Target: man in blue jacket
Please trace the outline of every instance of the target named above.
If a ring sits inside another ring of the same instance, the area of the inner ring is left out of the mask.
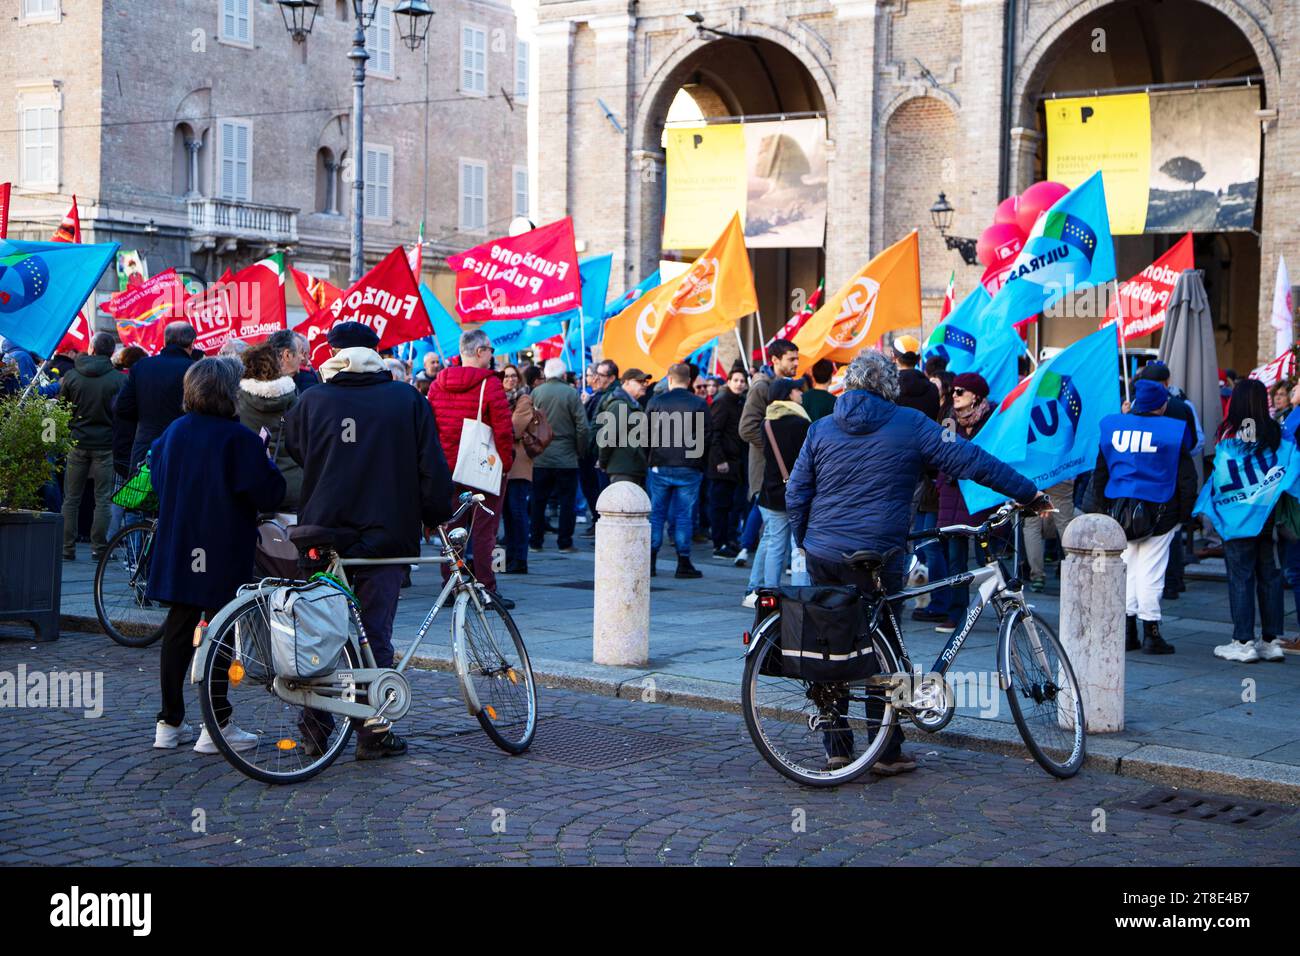
[[[650,437],[647,484],[651,500],[651,575],[656,575],[655,562],[665,535],[665,524],[671,525],[678,561],[675,578],[691,579],[703,576],[690,561],[695,511],[707,460],[705,456],[711,440],[711,422],[706,401],[691,392],[692,374],[689,365],[678,363],[669,367],[667,376],[668,390],[652,399],[646,407]]]
[[[803,549],[814,585],[854,585],[865,591],[871,586],[867,575],[843,562],[843,556],[858,550],[899,551],[880,573],[886,591],[899,591],[903,582],[903,552],[909,528],[912,497],[921,473],[933,468],[955,477],[971,479],[1021,503],[1050,508],[1029,480],[979,447],[951,434],[917,410],[896,405],[900,390],[897,367],[882,353],[868,349],[854,359],[845,374],[845,391],[837,400],[833,414],[814,422],[792,470],[785,491],[788,518],[796,546]],[[915,770],[916,761],[902,752],[903,733],[895,723],[891,739],[872,769],[877,773],[891,775]],[[828,752],[829,764],[848,759]],[[879,719],[868,704],[868,719]]]
[[[134,424],[135,436],[131,454],[132,467],[142,461],[151,445],[182,413],[184,377],[196,358],[192,350],[197,331],[187,322],[177,321],[168,324],[164,330],[164,348],[155,356],[142,358],[131,367],[126,384],[118,394],[114,415],[128,425]]]

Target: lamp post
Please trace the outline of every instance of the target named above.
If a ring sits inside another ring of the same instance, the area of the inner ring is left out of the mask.
[[[976,239],[948,235],[947,230],[951,224],[955,211],[943,192],[940,192],[936,203],[931,206],[929,211],[933,225],[937,228],[943,238],[948,249],[958,251],[966,265],[979,265]]]

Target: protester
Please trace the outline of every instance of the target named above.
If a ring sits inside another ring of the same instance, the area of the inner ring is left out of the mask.
[[[544,368],[545,380],[534,388],[531,394],[534,406],[544,413],[553,433],[553,440],[543,453],[534,460],[533,496],[531,504],[530,551],[540,552],[543,548],[546,529],[545,513],[548,502],[553,498],[557,499],[559,512],[556,547],[560,553],[574,553],[573,540],[576,523],[576,501],[579,456],[586,451],[589,434],[587,418],[579,395],[566,381],[566,370],[562,360],[553,358],[546,361]]]
[[[834,374],[835,366],[829,359],[819,359],[811,368],[807,377],[811,384],[803,393],[803,407],[812,423],[832,413],[835,403],[835,396],[829,392],[829,386]]]
[[[160,505],[152,549],[147,596],[170,607],[163,625],[160,672],[162,706],[157,716],[154,748],[176,748],[191,733],[185,717],[184,686],[195,645],[194,633],[201,620],[209,620],[253,577],[257,513],[274,509],[284,496],[285,481],[268,457],[260,440],[235,419],[241,363],[232,358],[204,358],[188,367],[183,377],[182,413],[151,445],[151,479]],[[218,660],[219,680],[213,683],[214,712],[225,740],[237,751],[256,746],[260,738],[231,724],[231,707],[225,697],[227,660]],[[211,727],[204,727],[194,748],[198,753],[218,754]]]
[[[164,346],[158,355],[141,359],[132,366],[125,386],[118,395],[114,414],[122,420],[125,428],[134,427],[135,434],[129,462],[133,468],[142,461],[151,445],[169,425],[183,414],[184,377],[195,360],[192,349],[196,331],[187,321],[174,321],[164,327]]]
[[[677,558],[676,578],[699,578],[703,574],[690,562],[695,512],[706,462],[705,454],[712,438],[707,402],[690,391],[692,376],[689,364],[678,363],[668,367],[668,390],[650,400],[647,412],[651,444],[649,452],[647,481],[651,502],[651,576],[656,575],[657,556],[665,535],[665,524],[671,523]]]
[[[1232,640],[1213,649],[1216,657],[1235,662],[1283,661],[1285,652],[1280,643],[1284,633],[1284,611],[1281,576],[1274,560],[1273,536],[1275,516],[1271,511],[1260,532],[1252,537],[1229,537],[1229,530],[1221,528],[1228,579],[1228,597],[1233,626]],[[1219,448],[1215,456],[1228,453],[1223,443],[1235,438],[1257,454],[1278,451],[1282,441],[1281,429],[1271,416],[1267,389],[1260,381],[1248,378],[1236,380],[1225,417],[1218,434]],[[1262,634],[1261,638],[1254,637],[1257,601]]]
[[[607,476],[598,469],[598,450],[594,441],[589,441],[585,453],[579,458],[579,478],[581,490],[590,510],[589,526],[582,533],[582,537],[593,537],[599,516],[596,505],[600,493],[607,484]],[[583,401],[590,434],[595,434],[595,418],[605,398],[619,386],[619,368],[612,360],[604,359],[588,370],[588,381],[593,390]]]
[[[484,506],[493,514],[468,512],[458,523],[469,526],[474,575],[505,609],[514,608],[514,602],[499,595],[493,563],[506,480],[514,462],[514,439],[512,415],[503,386],[491,369],[494,352],[489,336],[480,329],[461,333],[459,345],[461,365],[443,369],[429,390],[428,401],[433,410],[446,463],[454,474],[460,452],[461,437],[466,421],[481,421],[491,428],[501,466],[502,481],[495,490],[455,483],[454,494],[468,492],[485,495]],[[450,573],[450,568],[443,565],[444,580]]]
[[[542,413],[535,411],[531,397],[522,382],[518,367],[507,364],[500,373],[501,382],[511,411],[512,432],[514,443],[514,460],[508,473],[505,499],[503,505],[503,520],[505,535],[505,574],[528,574],[528,563],[529,514],[532,489],[533,469],[532,459],[524,443],[525,435],[535,427],[535,419]]]
[[[1169,393],[1159,382],[1144,379],[1134,382],[1134,395],[1130,412],[1107,416],[1100,422],[1100,449],[1085,507],[1090,512],[1109,514],[1120,522],[1129,539],[1123,556],[1126,567],[1126,650],[1168,655],[1176,650],[1160,633],[1161,599],[1170,544],[1177,535],[1179,525],[1191,518],[1197,492],[1195,471],[1185,442],[1186,423],[1167,416]],[[1138,637],[1138,620],[1142,621],[1143,637]]]
[[[881,580],[888,592],[902,587],[903,565],[901,556],[910,524],[910,503],[923,469],[931,466],[946,475],[971,479],[1021,502],[1044,508],[1031,482],[980,448],[951,434],[916,410],[898,406],[898,368],[881,352],[869,350],[860,353],[847,368],[844,393],[838,398],[833,415],[816,423],[809,431],[784,492],[794,545],[805,550],[810,579],[817,585],[855,585],[865,593],[870,589],[869,575],[843,562],[843,555],[867,548],[884,554],[896,548],[900,554],[881,570]],[[903,735],[896,722],[890,738],[872,770],[888,776],[916,769],[916,761],[902,751]],[[845,766],[852,744],[837,733],[827,751],[829,769]],[[884,703],[868,704],[868,717],[879,721]],[[845,699],[839,707],[842,722],[849,703]],[[975,384],[967,379],[963,390]]]
[[[416,374],[415,379],[417,384],[422,381],[432,384],[442,369],[442,365],[438,354],[431,349],[423,354],[421,370]],[[503,380],[503,386],[509,392],[509,387]],[[518,369],[515,374],[518,375]]]
[[[393,381],[376,350],[378,335],[363,323],[348,321],[333,326],[326,337],[332,354],[321,366],[322,385],[306,390],[284,418],[284,442],[292,458],[303,468],[299,524],[337,529],[336,548],[344,558],[403,558],[420,554],[420,526],[435,527],[447,520],[453,509],[452,482],[430,405],[414,388]],[[387,668],[393,665],[392,627],[406,565],[386,565],[351,569],[348,576],[359,603],[362,622],[377,666]],[[395,732],[371,732],[358,722],[357,759],[370,759],[405,754],[406,744]],[[319,712],[303,713],[304,750],[313,757],[333,726],[330,715]]]
[[[811,423],[802,405],[801,379],[779,379],[771,384],[764,426],[765,448],[765,480],[759,498],[763,524],[761,551],[765,556],[760,587],[773,588],[780,586],[783,574],[791,557],[791,536],[786,504],[785,488],[791,469],[801,450]],[[799,552],[792,563],[792,586],[809,584],[803,555]]]
[[[1290,388],[1287,382],[1283,381],[1276,384],[1271,391],[1272,407],[1272,417],[1280,424],[1284,421],[1291,409],[1290,394]]]
[[[38,381],[40,363],[31,352],[7,338],[0,336],[0,395],[6,394],[21,393],[36,379],[38,383],[32,388],[33,393],[45,397],[55,397],[58,393],[60,383],[56,380]]]
[[[299,394],[311,387],[320,384],[320,379],[310,365],[310,353],[309,342],[304,334],[297,332],[293,332],[294,341],[297,348],[298,356],[297,371],[292,372]]]
[[[221,346],[217,353],[217,357],[230,357],[239,359],[246,350],[250,347],[248,342],[241,339],[233,338],[228,338]]]
[[[1170,370],[1167,364],[1157,359],[1146,364],[1139,373],[1139,378],[1148,379],[1163,385],[1168,389],[1169,397],[1166,416],[1184,421],[1187,427],[1186,440],[1199,485],[1201,480],[1204,443],[1204,436],[1198,412],[1194,404],[1177,385],[1171,382]],[[1169,557],[1166,569],[1164,590],[1162,596],[1164,600],[1177,600],[1185,589],[1184,568],[1186,560],[1183,536],[1177,533],[1171,541]]]
[[[771,384],[775,378],[792,377],[797,374],[799,362],[798,348],[792,341],[777,338],[768,347],[769,365],[765,365],[753,374],[739,425],[739,435],[749,444],[748,465],[748,490],[750,511],[741,543],[746,544],[746,538],[752,537],[755,543],[752,555],[752,566],[744,601],[751,604],[761,578],[763,562],[761,537],[756,533],[761,515],[757,501],[764,480],[765,458],[762,424],[765,418]],[[735,560],[739,565],[751,557],[749,548],[745,546]]]
[[[95,505],[90,537],[92,558],[97,562],[106,549],[111,518],[111,498],[114,488],[113,443],[113,406],[119,392],[126,384],[125,377],[114,370],[110,357],[114,347],[113,336],[101,331],[93,336],[90,353],[78,354],[73,369],[61,378],[59,395],[72,408],[71,433],[76,445],[69,450],[66,461],[62,507],[63,519],[63,556],[65,560],[75,560],[79,513],[87,479],[93,481]]]
[[[900,406],[914,408],[933,421],[939,421],[940,397],[937,389],[918,368],[921,345],[918,339],[911,335],[896,336],[893,342],[892,357],[899,370],[899,381],[900,393],[898,402]]]
[[[607,392],[597,411],[595,423],[599,465],[610,483],[628,480],[644,487],[647,469],[645,441],[645,413],[638,401],[645,391],[649,376],[639,369],[631,368],[623,373],[621,384]]]
[[[713,557],[733,560],[741,552],[738,540],[740,525],[746,511],[747,492],[746,469],[747,447],[738,430],[748,385],[743,370],[734,370],[710,407],[713,440],[709,447],[708,470]]]
[[[265,446],[285,480],[286,492],[278,510],[296,514],[301,495],[302,469],[291,457],[283,442],[283,420],[288,411],[297,401],[299,396],[293,377],[285,372],[282,357],[269,341],[249,348],[242,354],[243,376],[239,381],[238,414],[240,422],[264,440]],[[296,350],[292,351],[296,364]]]

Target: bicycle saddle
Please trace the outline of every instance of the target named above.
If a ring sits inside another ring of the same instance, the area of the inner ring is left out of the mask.
[[[301,552],[313,547],[341,550],[356,542],[359,536],[354,529],[339,529],[313,525],[296,525],[289,529],[289,539]]]
[[[903,549],[899,547],[894,547],[885,552],[864,549],[849,553],[842,553],[843,561],[850,566],[867,570],[872,570],[881,568],[896,556],[901,553]]]

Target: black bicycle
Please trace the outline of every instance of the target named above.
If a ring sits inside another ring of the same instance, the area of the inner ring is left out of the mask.
[[[1026,603],[1019,574],[1021,507],[1008,502],[980,526],[952,525],[910,536],[910,540],[940,540],[958,535],[973,538],[981,564],[976,569],[887,595],[880,583],[880,572],[902,549],[885,554],[864,551],[844,556],[845,561],[868,573],[875,586],[867,596],[869,631],[879,673],[860,681],[817,683],[785,676],[782,665],[780,592],[760,590],[753,632],[745,634],[747,649],[742,688],[742,709],[750,736],[765,759],[790,780],[812,786],[834,786],[853,780],[874,765],[901,716],[931,734],[946,726],[954,714],[957,699],[946,675],[985,607],[991,604],[999,616],[998,677],[1017,727],[1033,758],[1050,774],[1065,779],[1076,774],[1085,760],[1085,724],[1080,689],[1065,651],[1053,629]],[[964,583],[973,586],[978,597],[927,673],[914,672],[891,603]],[[1010,523],[1013,543],[1009,569],[995,555],[996,531]]]
[[[93,595],[96,614],[101,628],[117,643],[125,647],[139,648],[151,645],[161,637],[167,608],[146,596],[156,523],[154,518],[133,518],[128,514],[127,523],[110,539],[96,566]]]

